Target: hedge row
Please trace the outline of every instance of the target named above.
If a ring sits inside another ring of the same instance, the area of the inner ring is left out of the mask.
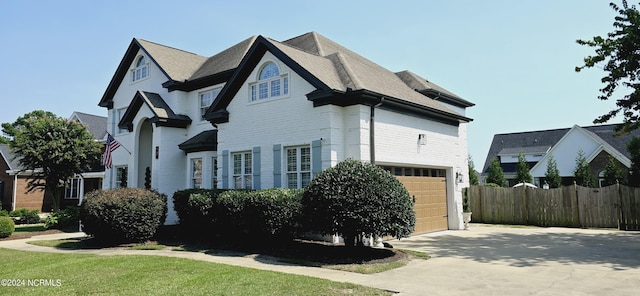
[[[302,190],[292,189],[273,188],[255,191],[237,190],[222,190],[192,189],[179,191],[174,194],[174,208],[177,213],[184,231],[191,235],[205,237],[220,235],[230,238],[240,239],[245,238],[292,238],[301,232],[300,222]]]

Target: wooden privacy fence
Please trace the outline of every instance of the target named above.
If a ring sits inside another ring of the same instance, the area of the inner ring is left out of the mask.
[[[589,188],[574,185],[555,189],[535,189],[524,186],[517,188],[501,188],[487,187],[478,185],[465,188],[469,197],[472,214],[472,222],[485,223],[549,226],[588,227],[618,228],[622,230],[640,230],[640,188],[630,187],[623,185],[616,185],[600,188]]]

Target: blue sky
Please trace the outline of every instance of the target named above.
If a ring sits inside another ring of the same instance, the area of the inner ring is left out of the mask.
[[[577,74],[573,69],[593,50],[579,45],[575,41],[611,32],[615,14],[606,1],[582,0],[534,0],[368,1],[147,1],[58,1],[9,0],[3,2],[0,13],[0,122],[12,122],[25,113],[39,109],[50,111],[65,118],[77,111],[107,116],[106,110],[97,105],[132,38],[137,37],[203,55],[210,56],[253,35],[262,35],[278,40],[284,40],[313,30],[393,71],[410,70],[476,104],[466,114],[475,120],[468,126],[469,151],[478,167],[482,168],[493,134],[587,125],[614,107],[615,103],[596,100],[604,71],[595,68]]]

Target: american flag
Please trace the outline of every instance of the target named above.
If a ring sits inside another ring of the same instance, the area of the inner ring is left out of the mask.
[[[112,166],[112,162],[111,153],[121,146],[119,142],[115,140],[111,134],[108,134],[104,155],[104,164],[105,168],[111,168]]]

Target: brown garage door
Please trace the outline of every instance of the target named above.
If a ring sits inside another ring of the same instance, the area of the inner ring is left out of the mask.
[[[448,230],[447,213],[446,184],[446,178],[442,177],[406,176],[397,176],[398,180],[402,182],[409,192],[412,198],[415,198],[414,210],[416,214],[416,223],[413,235],[444,230]]]

